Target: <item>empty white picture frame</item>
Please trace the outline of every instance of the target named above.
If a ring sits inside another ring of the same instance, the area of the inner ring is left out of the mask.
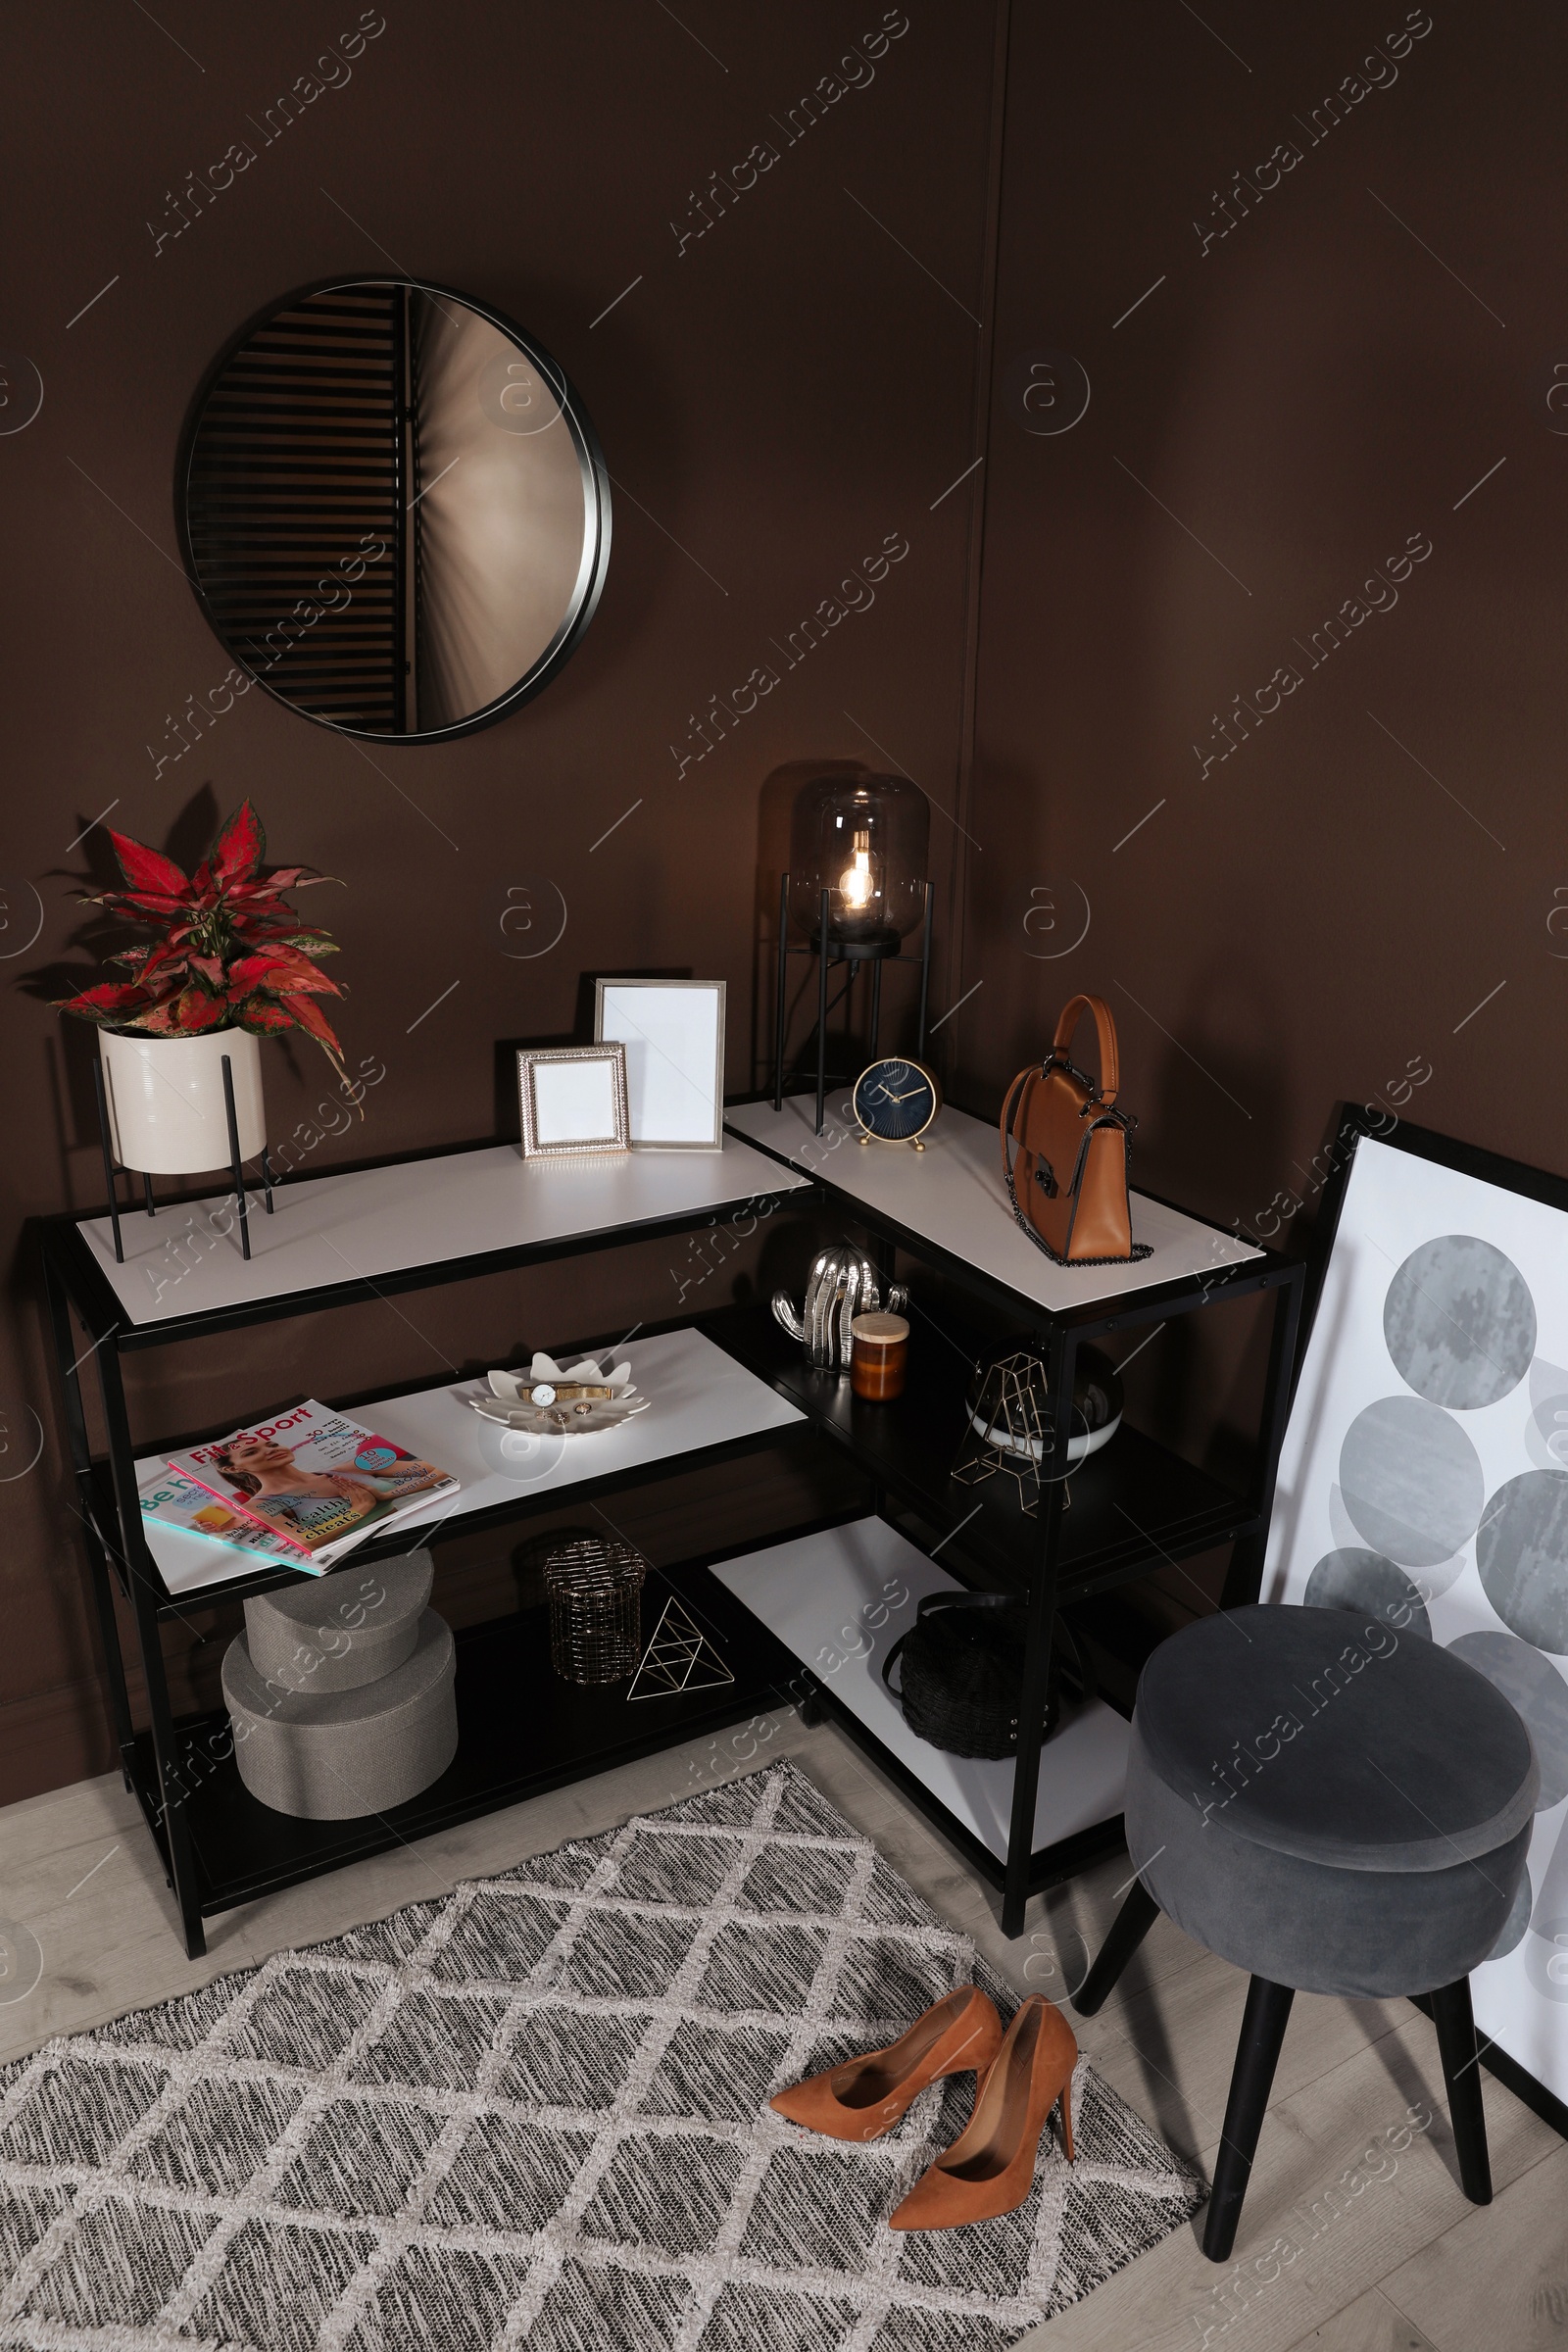
[[[595,1035],[624,1049],[631,1148],[718,1152],[722,1147],[725,982],[600,978],[596,983]]]
[[[547,1050],[518,1050],[517,1059],[522,1154],[526,1161],[624,1154],[630,1149],[625,1053],[617,1042],[583,1047]]]

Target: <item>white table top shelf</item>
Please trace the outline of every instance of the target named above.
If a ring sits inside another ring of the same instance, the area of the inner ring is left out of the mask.
[[[426,1505],[387,1531],[402,1548],[416,1549],[435,1528],[458,1525],[468,1514],[543,1494],[564,1494],[583,1482],[641,1467],[725,1443],[799,1425],[807,1416],[695,1329],[689,1327],[625,1344],[616,1356],[631,1363],[636,1388],[651,1400],[648,1409],[614,1428],[578,1435],[524,1440],[509,1454],[501,1428],[477,1415],[462,1399],[483,1382],[467,1380],[352,1407],[352,1419],[456,1476],[463,1484],[458,1496]],[[171,1593],[185,1594],[249,1577],[275,1564],[263,1556],[144,1520],[150,1549]],[[154,1484],[166,1469],[163,1455],[137,1459],[138,1487]],[[360,1555],[352,1550],[340,1565],[351,1568]]]
[[[1133,1239],[1151,1246],[1151,1256],[1124,1264],[1064,1267],[1054,1262],[1017,1226],[1003,1183],[997,1128],[947,1106],[925,1138],[926,1150],[877,1143],[862,1146],[842,1090],[833,1090],[820,1138],[814,1134],[815,1095],[788,1098],[779,1112],[767,1102],[734,1106],[725,1113],[729,1133],[777,1155],[804,1175],[830,1185],[902,1228],[1049,1311],[1057,1312],[1263,1257],[1254,1246],[1134,1191],[1131,1196]]]
[[[806,1181],[732,1138],[717,1152],[634,1152],[620,1159],[524,1163],[518,1146],[510,1144],[276,1185],[274,1214],[267,1215],[259,1191],[249,1194],[250,1261],[244,1260],[231,1194],[163,1207],[150,1220],[141,1209],[121,1211],[124,1263],[117,1263],[109,1218],[82,1220],[77,1228],[133,1326],[149,1326],[436,1264],[590,1236],[612,1239],[617,1232],[687,1215],[698,1217],[798,1188]]]

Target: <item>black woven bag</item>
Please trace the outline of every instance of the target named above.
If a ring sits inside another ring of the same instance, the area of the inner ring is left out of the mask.
[[[907,1726],[927,1743],[961,1757],[998,1759],[1016,1754],[1022,1663],[1027,1627],[1026,1603],[1014,1595],[949,1591],[926,1594],[919,1603],[915,1622],[891,1648],[881,1668],[883,1682],[900,1703]],[[1094,1695],[1093,1681],[1065,1620],[1058,1615],[1054,1627],[1043,1738],[1049,1738],[1059,1722],[1062,1681],[1079,1695]],[[898,1689],[891,1680],[895,1661],[902,1664]]]

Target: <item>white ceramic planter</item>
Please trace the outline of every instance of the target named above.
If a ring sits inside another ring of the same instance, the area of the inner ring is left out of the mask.
[[[265,1148],[266,1132],[259,1037],[248,1031],[228,1027],[195,1036],[166,1038],[99,1031],[113,1152],[121,1166],[153,1175],[196,1174],[229,1166],[230,1157],[221,1063],[224,1054],[230,1058],[241,1159],[252,1159]]]

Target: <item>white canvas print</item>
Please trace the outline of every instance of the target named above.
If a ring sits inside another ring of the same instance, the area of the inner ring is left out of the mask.
[[[1365,1136],[1357,1142],[1282,1455],[1263,1589],[1265,1600],[1354,1606],[1448,1647],[1490,1677],[1526,1719],[1541,1763],[1542,1787],[1525,1883],[1493,1955],[1470,1980],[1477,2026],[1559,2099],[1568,2101],[1568,1217],[1556,1207]]]

